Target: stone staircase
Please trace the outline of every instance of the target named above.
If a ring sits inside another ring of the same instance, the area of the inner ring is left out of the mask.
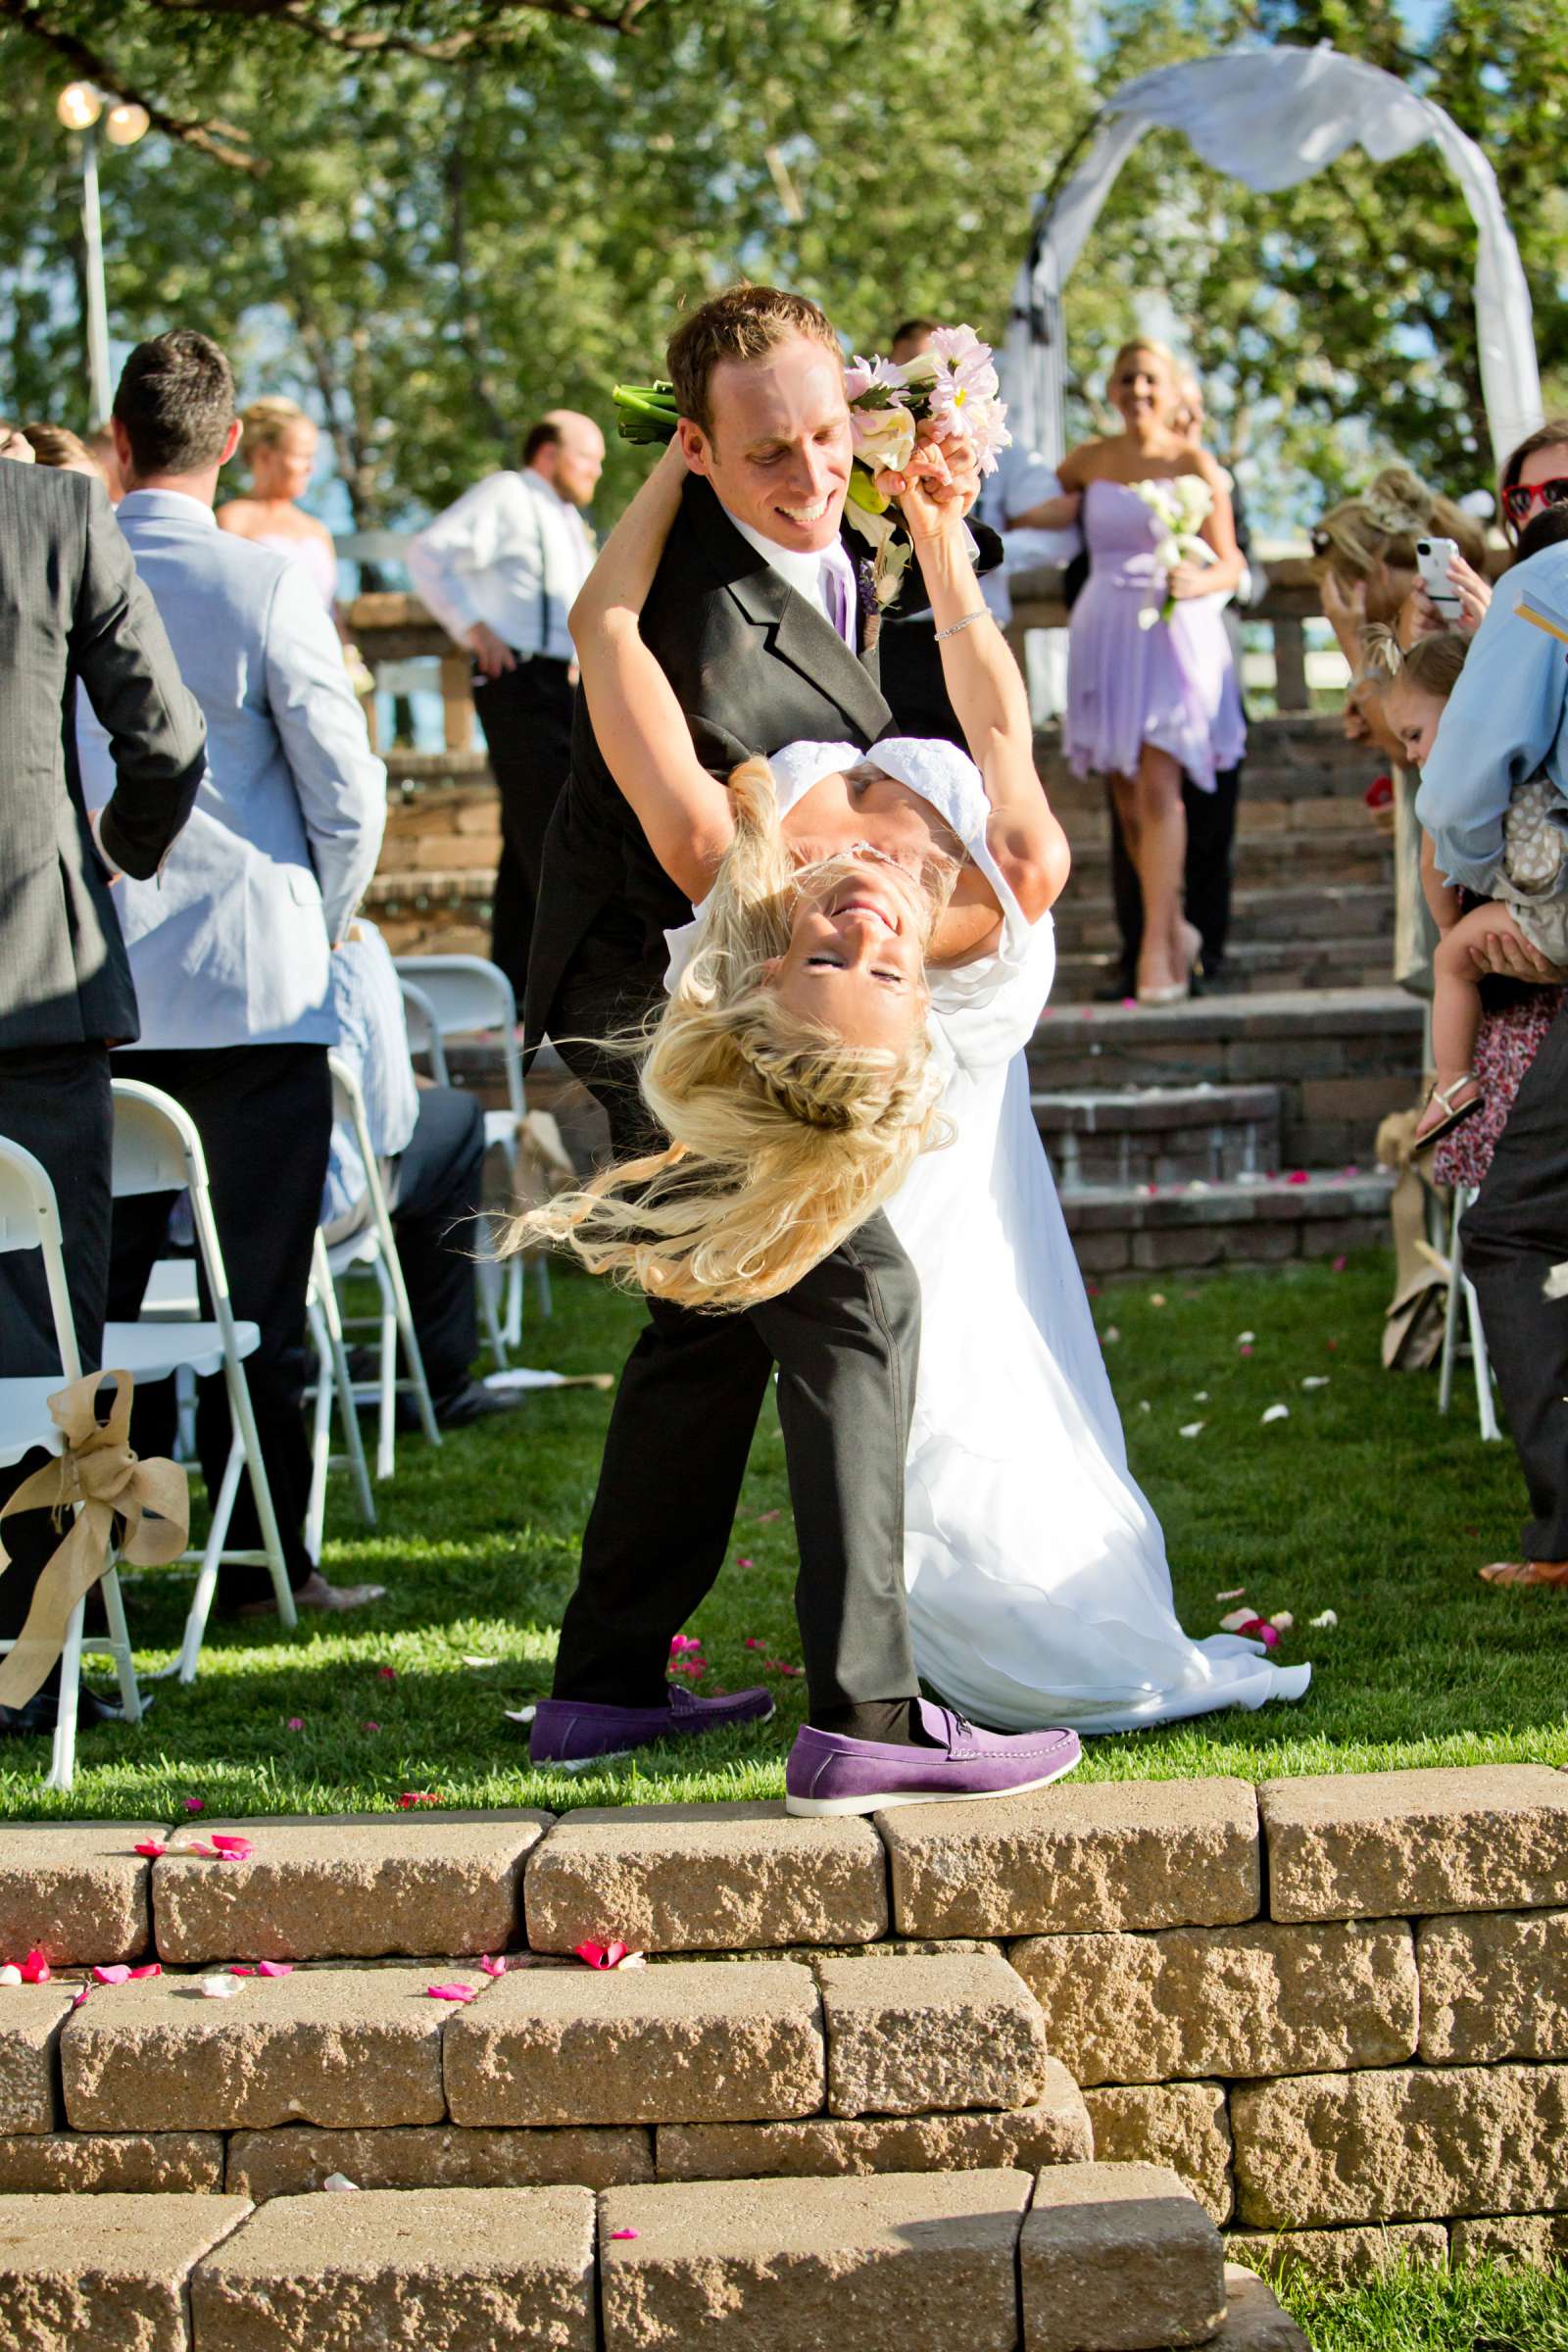
[[[1059,975],[1030,1054],[1034,1105],[1085,1272],[1099,1277],[1334,1256],[1384,1237],[1389,1181],[1374,1164],[1373,1140],[1380,1118],[1415,1100],[1422,1062],[1422,1007],[1389,983],[1393,912],[1392,846],[1362,806],[1375,761],[1341,738],[1337,719],[1291,713],[1254,722],[1240,807],[1231,956],[1237,990],[1162,1010],[1090,1002],[1115,961],[1105,798],[1102,785],[1069,776],[1051,731],[1039,739],[1041,772],[1074,848],[1074,875],[1056,914]],[[496,807],[477,753],[392,760],[408,789],[394,807],[371,903],[396,952],[485,951],[497,835]],[[533,1099],[561,1112],[574,1151],[592,1150],[597,1131],[562,1071],[544,1060]],[[496,1057],[482,1049],[454,1056],[455,1076],[500,1100]]]

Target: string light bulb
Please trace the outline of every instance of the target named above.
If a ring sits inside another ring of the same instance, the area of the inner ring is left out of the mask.
[[[96,123],[103,110],[102,96],[90,82],[76,81],[63,89],[57,101],[57,116],[63,125],[72,130],[86,130]]]
[[[150,117],[144,107],[134,103],[122,103],[115,106],[109,113],[105,127],[108,140],[117,147],[127,148],[137,142],[150,128]]]

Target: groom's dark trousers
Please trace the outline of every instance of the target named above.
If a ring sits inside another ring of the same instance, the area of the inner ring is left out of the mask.
[[[903,1584],[904,1474],[918,1349],[918,1283],[886,1219],[876,1215],[785,1296],[739,1314],[702,1315],[656,1300],[620,1381],[582,1553],[579,1583],[563,1624],[555,1694],[628,1706],[661,1702],[666,1684],[669,1641],[714,1584],[728,1554],[741,1485],[770,1372],[775,1369],[801,1564],[796,1595],[812,1718],[916,1693]],[[798,739],[874,741],[892,722],[869,668],[734,530],[709,486],[693,477],[642,617],[643,635],[670,678],[705,764],[723,775],[754,751]],[[662,1001],[663,930],[689,919],[689,903],[662,871],[605,766],[579,696],[570,775],[547,839],[526,1003],[530,1045],[548,1029],[561,1054],[609,1111],[617,1157],[648,1149],[650,1134],[628,1063],[597,1054],[593,1042],[636,1026]]]
[[[1489,1353],[1526,1481],[1531,1514],[1521,1537],[1524,1560],[1568,1560],[1568,1299],[1547,1299],[1543,1294],[1550,1267],[1568,1260],[1568,1009],[1567,1004],[1552,1024],[1523,1081],[1477,1200],[1460,1224],[1463,1265],[1478,1294]]]

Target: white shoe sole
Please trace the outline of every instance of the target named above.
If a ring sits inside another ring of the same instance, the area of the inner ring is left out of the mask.
[[[1071,1773],[1082,1759],[1077,1754],[1067,1762],[1038,1778],[1004,1790],[920,1791],[893,1792],[863,1796],[820,1799],[785,1794],[786,1814],[801,1818],[851,1815],[868,1815],[906,1805],[940,1804],[990,1800],[1002,1801],[1045,1788]]]

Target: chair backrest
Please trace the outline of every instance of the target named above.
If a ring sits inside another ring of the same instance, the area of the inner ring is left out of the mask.
[[[62,1372],[67,1381],[79,1380],[82,1372],[66,1276],[58,1203],[52,1180],[40,1161],[24,1148],[0,1136],[0,1252],[37,1248],[42,1251],[46,1285]]]
[[[413,981],[428,1000],[442,1037],[499,1032],[510,1102],[515,1117],[523,1117],[526,1108],[520,1057],[515,1035],[517,1015],[514,992],[505,972],[486,958],[461,955],[437,955],[394,959],[400,977]]]
[[[116,1198],[184,1190],[189,1196],[194,1239],[222,1343],[232,1361],[238,1360],[234,1322],[222,1253],[212,1209],[207,1169],[199,1133],[186,1110],[172,1097],[140,1080],[115,1077],[112,1082],[114,1120],[112,1189]]]
[[[334,1120],[344,1120],[351,1126],[366,1177],[370,1215],[364,1234],[373,1234],[382,1250],[393,1257],[396,1253],[381,1167],[375,1153],[363,1093],[354,1067],[336,1052],[328,1052],[328,1067],[332,1084]]]
[[[410,1054],[427,1057],[432,1078],[438,1086],[449,1086],[451,1081],[439,1021],[430,998],[404,969],[399,973]]]

